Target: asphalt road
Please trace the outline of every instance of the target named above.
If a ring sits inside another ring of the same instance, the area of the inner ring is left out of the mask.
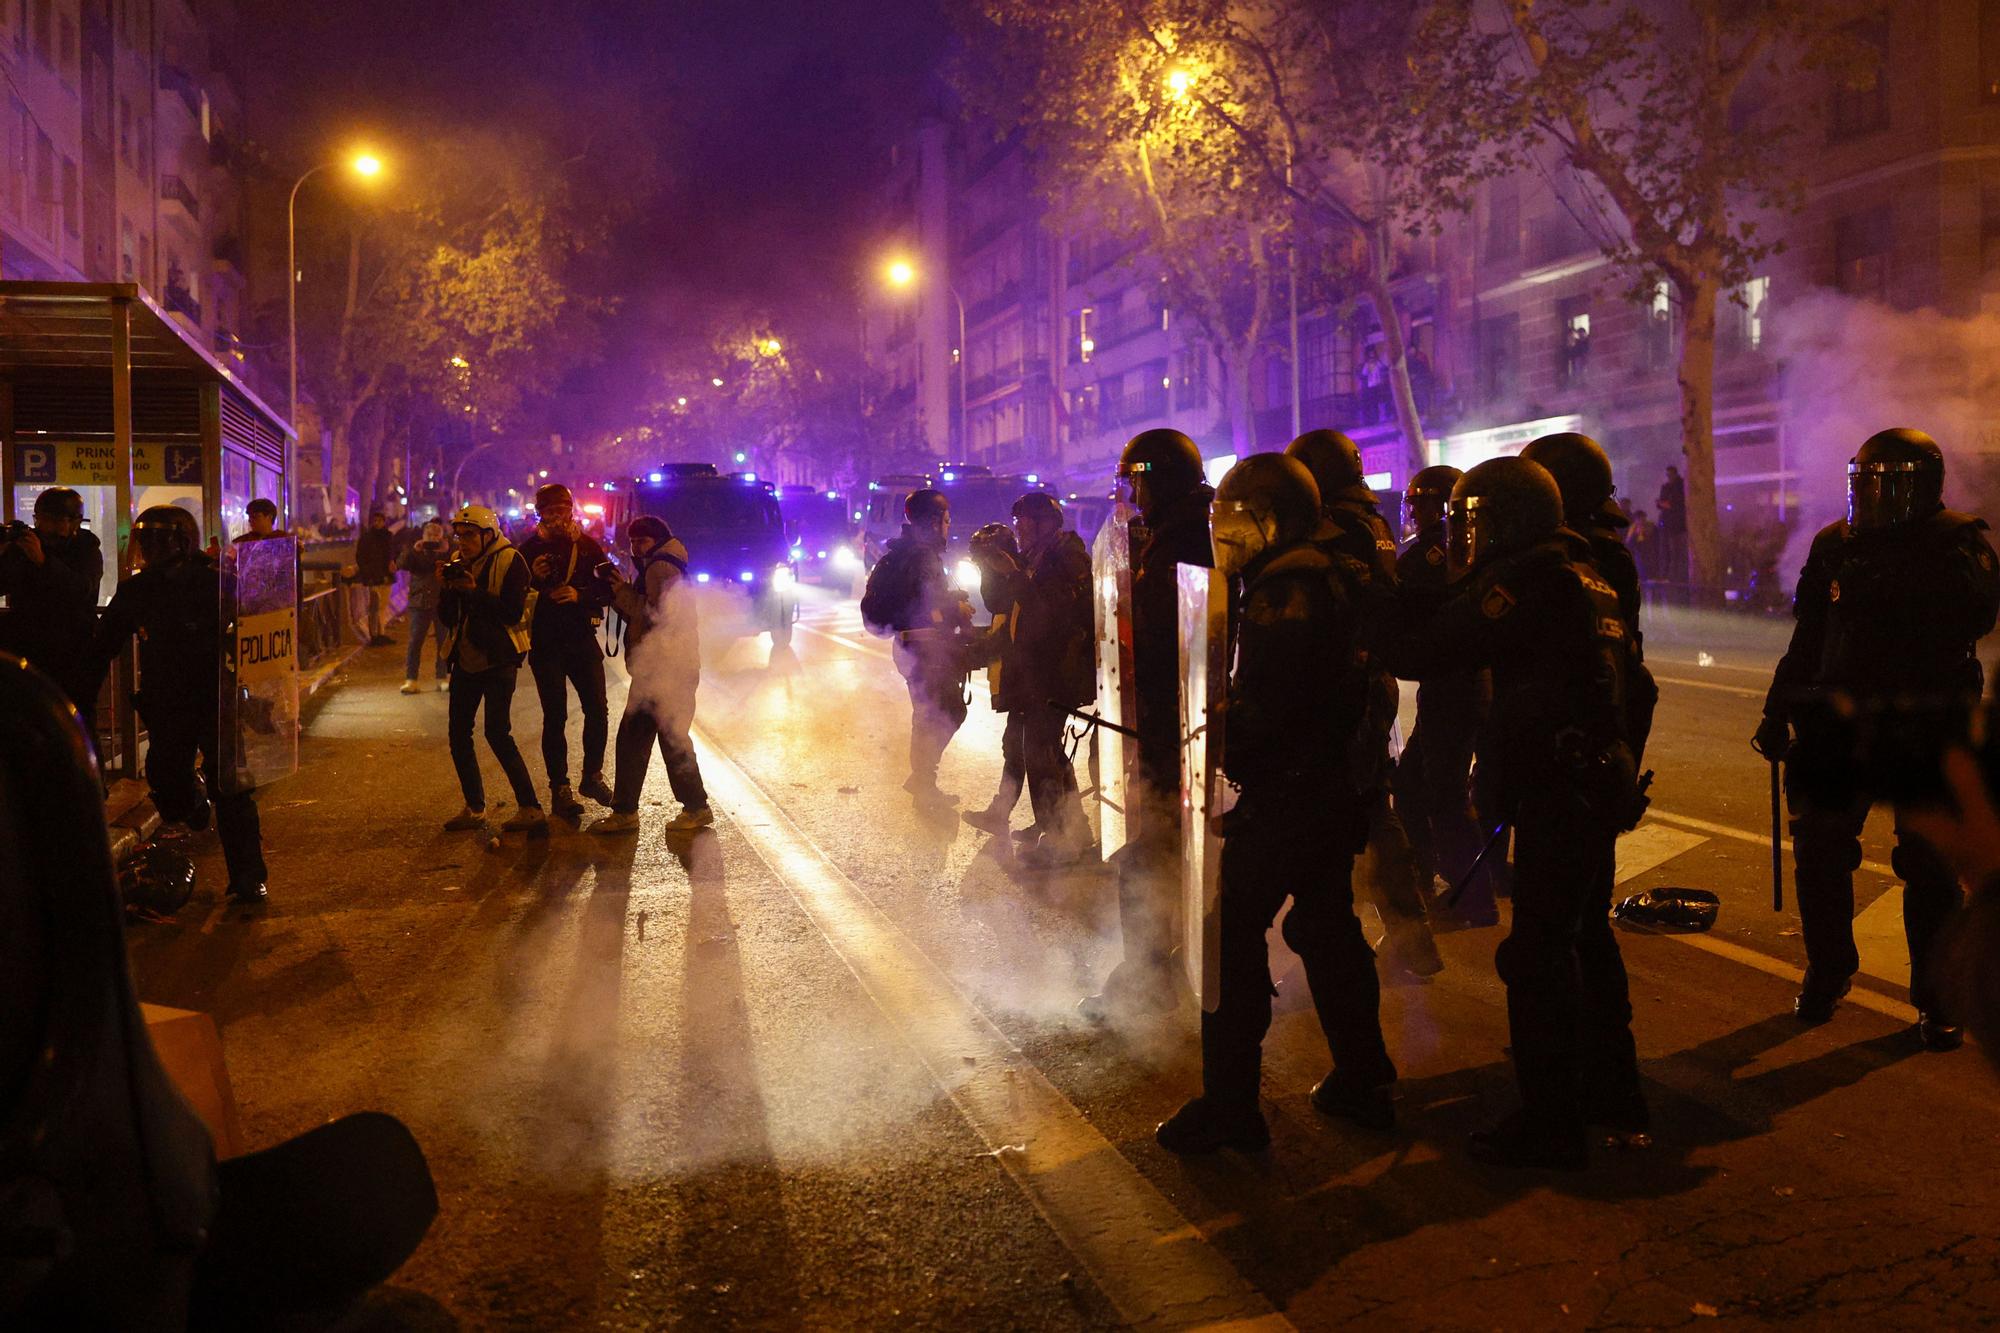
[[[851,604],[815,596],[790,653],[711,632],[696,738],[720,818],[714,831],[669,844],[657,827],[675,808],[655,765],[640,838],[609,842],[565,830],[539,844],[439,832],[459,803],[444,745],[444,695],[398,696],[401,647],[369,651],[313,707],[299,774],[261,794],[273,870],[271,907],[259,917],[219,906],[220,865],[204,853],[204,890],[176,923],[135,930],[131,949],[143,998],[215,1013],[252,1147],[364,1106],[403,1116],[429,1153],[444,1209],[423,1247],[356,1327],[1109,1327],[1117,1324],[1513,1328],[1666,1326],[1706,1320],[1937,1328],[2000,1319],[1994,1226],[2000,1089],[1977,1053],[1923,1054],[1909,1032],[1897,893],[1866,871],[1858,895],[1866,993],[1822,1029],[1800,1030],[1788,1012],[1800,951],[1795,918],[1769,909],[1768,773],[1747,746],[1775,645],[1768,627],[1659,617],[1649,644],[1664,693],[1653,748],[1655,815],[1620,850],[1627,885],[1698,884],[1722,895],[1719,927],[1705,938],[1623,933],[1659,1144],[1646,1154],[1601,1153],[1582,1176],[1513,1175],[1474,1166],[1459,1151],[1464,1135],[1511,1104],[1503,995],[1490,966],[1498,928],[1443,937],[1448,969],[1429,984],[1386,989],[1384,1019],[1402,1075],[1397,1132],[1373,1136],[1323,1123],[1304,1099],[1328,1061],[1312,1015],[1287,996],[1267,1046],[1265,1092],[1276,1141],[1268,1155],[1183,1163],[1153,1145],[1151,1128],[1199,1084],[1192,1011],[1106,1033],[1081,1023],[1071,1008],[1118,956],[1111,883],[1100,874],[1026,875],[985,835],[915,813],[901,790],[908,705],[882,644],[862,633]],[[997,720],[978,702],[945,760],[942,785],[981,805],[998,775]],[[522,689],[514,722],[538,775],[534,693]],[[1885,829],[1871,825],[1867,858],[1887,862]]]

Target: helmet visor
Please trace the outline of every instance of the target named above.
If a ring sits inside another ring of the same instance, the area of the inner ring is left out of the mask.
[[[1490,541],[1485,531],[1480,497],[1475,496],[1450,500],[1445,509],[1448,567],[1452,579],[1463,577],[1477,567],[1486,553]]]
[[[178,524],[157,520],[135,524],[133,534],[146,563],[150,565],[164,564],[188,554],[192,550],[186,534]]]
[[[1873,531],[1904,523],[1921,516],[1921,465],[1913,462],[1849,462],[1847,520],[1852,531]]]
[[[1445,507],[1449,500],[1448,492],[1432,488],[1425,487],[1407,490],[1402,498],[1401,511],[1401,523],[1404,540],[1414,540],[1422,530],[1443,520]]]
[[[1275,534],[1275,522],[1246,502],[1218,499],[1211,503],[1212,548],[1215,567],[1231,579],[1239,577],[1256,558],[1271,545]]]

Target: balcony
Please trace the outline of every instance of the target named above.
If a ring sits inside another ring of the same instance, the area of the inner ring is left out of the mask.
[[[198,327],[201,321],[201,305],[184,284],[176,282],[170,279],[164,293],[164,305],[169,312],[182,315]]]
[[[1021,285],[1017,280],[1006,284],[997,291],[976,301],[968,308],[966,315],[968,327],[980,325],[1001,311],[1019,304],[1021,293]]]
[[[202,93],[194,78],[186,71],[175,66],[163,65],[160,72],[160,86],[163,91],[173,94],[184,104],[192,117],[199,123],[201,118]]]
[[[200,216],[199,202],[190,187],[177,175],[164,175],[161,180],[161,196],[164,201],[177,204],[184,210],[189,220],[198,223]]]

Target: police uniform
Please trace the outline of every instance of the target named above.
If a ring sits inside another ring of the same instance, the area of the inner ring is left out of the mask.
[[[1514,828],[1514,913],[1511,932],[1496,954],[1497,971],[1507,988],[1511,1043],[1525,1110],[1519,1120],[1535,1137],[1581,1156],[1586,1122],[1642,1131],[1649,1120],[1638,1079],[1626,972],[1608,918],[1617,834],[1637,818],[1636,778],[1623,735],[1629,643],[1615,592],[1590,563],[1588,545],[1573,533],[1562,532],[1477,574],[1436,615],[1408,625],[1393,649],[1398,672],[1424,679],[1470,667],[1491,667],[1493,683],[1491,743],[1480,762],[1491,765],[1501,813]]]
[[[1224,818],[1220,873],[1220,983],[1218,1007],[1202,1019],[1204,1097],[1221,1106],[1255,1108],[1261,1068],[1261,1043],[1272,1018],[1267,932],[1288,897],[1293,901],[1282,934],[1300,958],[1335,1068],[1329,1083],[1357,1090],[1382,1088],[1396,1078],[1379,1026],[1379,989],[1373,957],[1352,907],[1351,864],[1366,840],[1367,818],[1352,786],[1345,756],[1362,717],[1364,668],[1358,647],[1356,608],[1328,556],[1307,543],[1276,551],[1246,575],[1240,610],[1235,618],[1223,726],[1223,771],[1241,790],[1236,807]]]
[[[133,700],[150,736],[144,771],[156,806],[163,817],[205,828],[208,800],[213,803],[232,894],[249,893],[267,880],[258,813],[252,790],[235,787],[233,738],[223,733],[220,703],[222,642],[219,571],[214,561],[200,552],[144,569],[122,582],[102,615],[96,640],[99,661],[106,664],[136,634],[139,638],[139,689]]]
[[[1900,696],[1924,698],[1958,694],[1976,698],[1983,680],[1976,643],[1993,628],[2000,603],[2000,575],[1983,520],[1947,509],[1887,530],[1856,532],[1841,520],[1815,535],[1794,599],[1795,627],[1764,707],[1767,718],[1792,721],[1800,733],[1787,781],[1796,872],[1796,892],[1809,969],[1800,1012],[1817,1003],[1830,1007],[1860,964],[1853,934],[1853,873],[1861,861],[1860,835],[1873,799],[1865,790],[1830,808],[1805,793],[1815,766],[1839,761],[1824,756],[1825,729],[1808,706],[1816,698],[1838,691],[1864,704]],[[1944,1019],[1944,1005],[1935,951],[1941,931],[1963,900],[1957,875],[1929,845],[1898,827],[1892,866],[1905,885],[1902,914],[1911,960],[1911,1003],[1928,1018]]]
[[[1418,686],[1415,724],[1397,762],[1394,778],[1396,804],[1416,855],[1419,876],[1426,882],[1439,873],[1455,886],[1478,858],[1485,841],[1471,808],[1470,777],[1475,745],[1491,709],[1492,682],[1489,670],[1469,670],[1436,675]],[[1444,526],[1441,521],[1422,528],[1399,558],[1397,568],[1401,596],[1428,614],[1450,598]],[[1490,877],[1484,870],[1467,886],[1454,909],[1466,921],[1490,922],[1498,919]]]
[[[948,585],[938,549],[907,525],[903,534],[891,542],[871,573],[861,606],[865,622],[894,635],[893,654],[900,673],[904,676],[912,707],[912,727],[909,747],[910,789],[920,795],[935,791],[937,770],[944,750],[967,716],[965,638],[970,620],[970,605]]]
[[[1441,967],[1429,935],[1426,897],[1430,883],[1403,820],[1390,798],[1390,734],[1399,713],[1400,695],[1394,675],[1377,666],[1366,673],[1361,686],[1366,703],[1349,753],[1355,787],[1362,796],[1367,819],[1367,848],[1374,862],[1367,883],[1390,931],[1398,936],[1391,957],[1428,975]],[[1398,581],[1397,546],[1369,488],[1357,484],[1334,493],[1324,505],[1324,520],[1313,541],[1323,552],[1338,559],[1360,618],[1378,620],[1395,600]]]

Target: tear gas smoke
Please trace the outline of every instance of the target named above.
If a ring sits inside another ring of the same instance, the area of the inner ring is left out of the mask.
[[[1946,504],[1990,517],[2000,477],[2000,313],[1955,319],[1932,310],[1904,311],[1834,293],[1817,292],[1785,305],[1774,332],[1788,410],[1783,429],[1785,466],[1797,474],[1798,518],[1781,573],[1795,576],[1813,532],[1845,514],[1846,465],[1863,441],[1880,430],[1902,426],[1919,428],[1936,438],[1947,455]]]

